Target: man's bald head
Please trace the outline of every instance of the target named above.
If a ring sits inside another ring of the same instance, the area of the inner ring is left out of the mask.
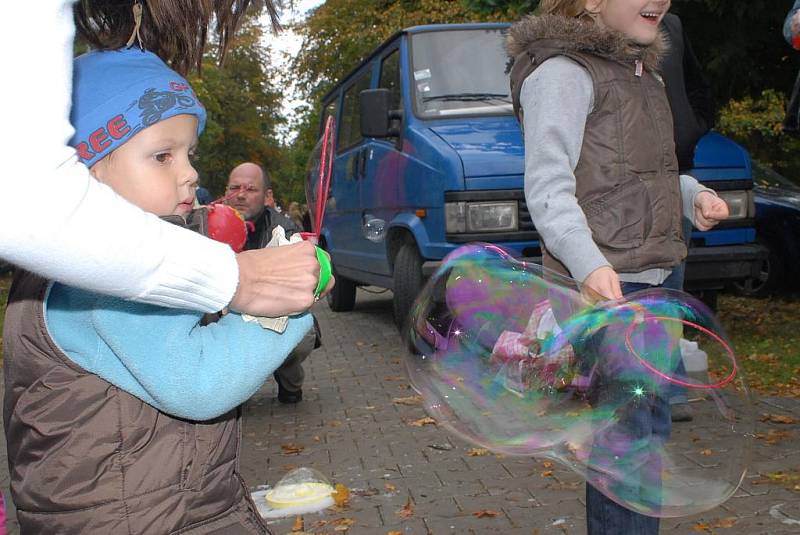
[[[231,172],[229,176],[227,188],[228,193],[237,193],[226,202],[231,206],[237,209],[246,220],[252,220],[258,217],[265,206],[275,205],[269,177],[259,165],[251,162],[246,162],[236,166]]]
[[[230,173],[229,178],[229,184],[231,177],[238,176],[256,179],[262,181],[265,190],[271,189],[271,185],[267,176],[263,169],[257,164],[250,162],[246,162],[236,166]]]

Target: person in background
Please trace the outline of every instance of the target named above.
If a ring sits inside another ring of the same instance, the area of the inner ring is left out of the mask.
[[[661,27],[668,37],[669,47],[661,61],[661,71],[672,114],[674,129],[674,136],[679,173],[683,175],[689,174],[694,165],[694,156],[697,143],[713,126],[715,121],[715,109],[710,85],[695,54],[678,16],[668,13],[661,22]],[[671,418],[673,422],[693,421],[693,413],[688,401],[686,389],[672,384],[670,401],[671,407]],[[683,291],[684,287],[686,260],[679,263],[661,285],[666,288]],[[692,223],[687,217],[682,217],[682,232],[688,249],[691,237]],[[681,360],[676,371],[679,375],[685,375],[685,366]]]
[[[267,201],[272,198],[269,175],[259,165],[251,162],[246,162],[237,166],[231,171],[226,189],[228,194],[234,194],[228,199],[227,204],[238,210],[244,219],[254,225],[248,235],[245,250],[253,250],[266,247],[272,238],[274,229],[280,226],[284,229],[286,238],[303,229],[268,205]],[[307,334],[294,349],[285,361],[273,374],[278,386],[278,401],[291,404],[301,402],[303,393],[302,388],[305,375],[302,364],[312,351],[321,346],[321,334],[315,317],[314,329]]]
[[[196,191],[196,195],[197,201],[200,205],[208,205],[213,199],[209,191],[205,187],[199,186]]]
[[[304,227],[303,219],[303,215],[301,211],[300,205],[297,201],[292,201],[289,205],[286,215],[289,217],[300,230]]]
[[[786,15],[783,26],[783,35],[788,44],[792,46],[796,49],[800,49],[800,0],[795,0],[793,6]]]

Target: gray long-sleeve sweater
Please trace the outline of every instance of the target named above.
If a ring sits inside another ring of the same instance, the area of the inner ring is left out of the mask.
[[[525,197],[533,222],[551,254],[563,263],[575,279],[582,282],[587,276],[600,267],[611,265],[594,242],[585,216],[576,199],[576,178],[574,172],[580,156],[586,122],[594,106],[593,81],[588,71],[577,63],[565,57],[559,56],[547,60],[524,81],[519,101],[524,112],[523,126],[525,147]],[[700,185],[692,176],[680,175],[683,203],[683,214],[694,223],[694,198],[700,191],[713,191]],[[636,273],[619,273],[621,281],[660,284],[669,276],[671,270],[658,268]]]

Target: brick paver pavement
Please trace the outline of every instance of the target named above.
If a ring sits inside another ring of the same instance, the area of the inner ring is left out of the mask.
[[[401,344],[391,316],[391,293],[373,294],[360,290],[354,312],[334,314],[322,302],[315,307],[323,331],[324,345],[307,360],[303,402],[294,406],[280,405],[275,398],[275,385],[271,381],[246,405],[241,470],[249,485],[274,484],[292,467],[311,466],[352,491],[348,507],[338,510],[332,509],[302,517],[306,533],[386,534],[393,532],[412,534],[510,534],[585,533],[584,484],[577,475],[545,460],[491,455],[470,456],[471,446],[432,424],[418,427],[409,424],[425,416],[421,404],[404,404],[401,399],[413,396],[404,372]],[[775,440],[757,440],[751,472],[738,493],[722,506],[701,516],[662,520],[662,533],[774,534],[800,533],[800,480],[780,480],[776,473],[800,474],[800,426],[763,423],[760,432],[779,431],[789,435],[770,435]],[[800,417],[800,403],[792,400],[770,399],[759,401],[757,412]],[[278,535],[291,533],[297,519],[291,518],[272,522],[269,527]],[[0,481],[7,489],[7,469],[2,465]],[[12,520],[10,533],[17,533]]]

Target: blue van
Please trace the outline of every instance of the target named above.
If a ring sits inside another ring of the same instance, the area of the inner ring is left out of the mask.
[[[332,114],[337,124],[336,157],[321,242],[332,258],[337,284],[327,299],[333,311],[352,310],[358,285],[370,285],[392,289],[395,320],[401,325],[423,283],[448,253],[466,242],[494,242],[531,261],[541,261],[538,235],[528,214],[523,191],[524,154],[522,134],[511,105],[504,38],[510,24],[503,23],[422,25],[399,31],[379,47],[322,98],[321,125]],[[755,241],[751,164],[747,152],[727,138],[711,133],[699,141],[693,175],[725,198],[731,209],[731,218],[710,232],[693,232],[685,285],[692,290],[719,290],[732,281],[756,277],[764,251]]]

